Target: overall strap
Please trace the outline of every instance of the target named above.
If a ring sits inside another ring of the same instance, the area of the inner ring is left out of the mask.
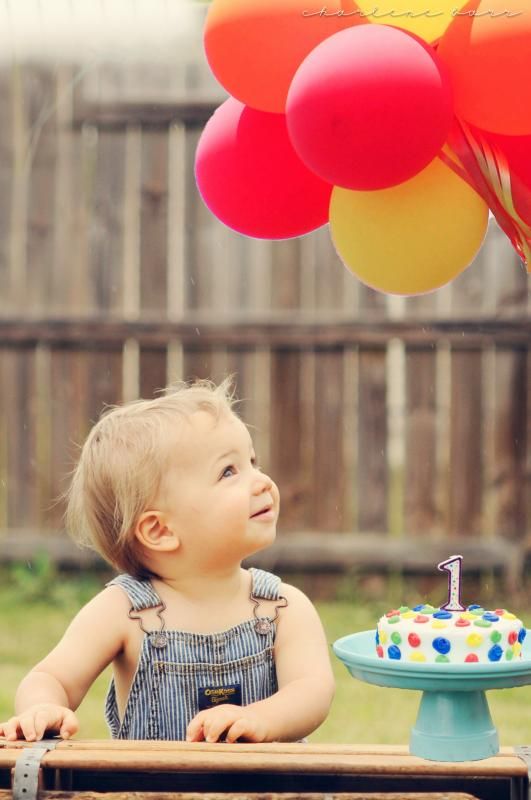
[[[268,572],[257,568],[249,568],[252,580],[252,587],[251,591],[253,596],[258,599],[276,600],[280,597],[279,593],[281,581],[279,577]]]
[[[258,634],[265,635],[269,634],[274,629],[274,624],[279,616],[279,609],[287,606],[288,602],[286,598],[279,594],[281,579],[271,573],[255,568],[250,568],[252,584],[250,599],[254,604],[253,614],[256,620],[255,629]],[[259,613],[261,600],[268,600],[279,601],[275,608],[275,613],[274,617],[263,616]]]
[[[128,574],[121,574],[116,577],[107,583],[106,586],[117,585],[121,587],[126,593],[131,603],[132,610],[138,611],[163,605],[161,598],[156,593],[152,585],[149,580],[139,580]]]

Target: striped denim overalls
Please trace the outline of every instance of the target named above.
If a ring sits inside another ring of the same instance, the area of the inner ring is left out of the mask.
[[[105,718],[113,738],[130,739],[185,740],[188,723],[202,709],[224,702],[246,705],[267,698],[278,690],[273,652],[276,629],[274,621],[267,617],[258,617],[259,602],[254,602],[255,617],[220,633],[200,634],[175,630],[158,630],[145,633],[136,671],[127,701],[123,721],[119,719],[114,680],[110,684],[105,703]],[[124,573],[106,585],[119,585],[127,593],[132,606],[129,616],[144,609],[163,605],[150,582],[138,580]],[[280,578],[262,570],[251,568],[252,591],[250,600],[279,600],[279,608],[288,603],[279,594]]]

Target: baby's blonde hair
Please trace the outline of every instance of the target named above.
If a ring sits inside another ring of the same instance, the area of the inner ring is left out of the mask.
[[[208,411],[217,419],[224,412],[234,413],[233,380],[229,377],[218,386],[210,381],[199,380],[192,383],[178,382],[166,388],[163,395],[151,400],[136,400],[120,406],[108,406],[90,432],[84,444],[66,496],[67,504],[65,517],[68,531],[76,541],[95,550],[109,563],[119,571],[125,571],[139,578],[149,577],[151,573],[140,561],[135,543],[134,530],[137,520],[156,497],[170,452],[166,445],[170,426],[200,410]]]

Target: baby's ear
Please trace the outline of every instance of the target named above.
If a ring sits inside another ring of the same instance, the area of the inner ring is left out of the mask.
[[[136,525],[135,531],[135,535],[138,541],[145,547],[152,551],[167,552],[177,550],[181,544],[179,538],[168,525],[164,513],[157,511],[146,511],[140,517]]]

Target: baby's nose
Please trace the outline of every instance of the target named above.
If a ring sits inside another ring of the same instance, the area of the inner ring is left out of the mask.
[[[264,473],[258,473],[257,478],[255,484],[255,493],[261,493],[265,491],[270,491],[272,487],[273,483],[272,479],[268,475]]]

